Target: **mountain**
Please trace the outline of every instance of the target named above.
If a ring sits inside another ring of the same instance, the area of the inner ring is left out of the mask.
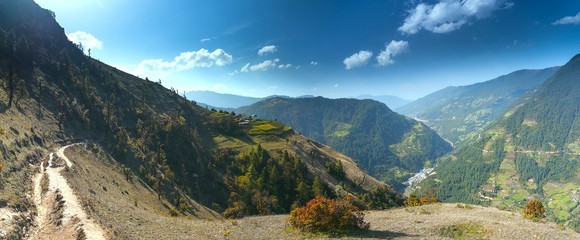
[[[250,105],[261,100],[261,98],[248,97],[230,94],[226,94],[218,93],[210,91],[190,91],[185,93],[186,98],[190,100],[198,103],[203,106],[205,104],[216,107],[223,108],[236,108],[244,106]]]
[[[501,115],[504,111],[524,94],[540,85],[557,71],[559,67],[554,67],[538,70],[521,70],[484,82],[466,86],[454,87],[448,87],[428,95],[395,110],[405,115],[418,119],[438,132],[443,137],[457,145],[469,137],[477,136],[488,124]]]
[[[400,190],[404,187],[402,183],[409,177],[410,173],[419,172],[422,168],[430,166],[436,158],[450,151],[452,147],[428,127],[417,121],[409,119],[390,110],[385,104],[372,100],[340,99],[329,99],[321,97],[311,98],[293,99],[275,98],[263,100],[252,105],[240,108],[235,111],[251,115],[256,114],[259,119],[276,119],[291,126],[304,135],[334,148],[358,161],[361,166],[375,176],[395,186]]]
[[[521,209],[527,200],[533,198],[541,200],[546,208],[549,216],[553,220],[580,230],[580,210],[578,202],[580,198],[580,117],[580,55],[576,55],[536,90],[524,96],[505,112],[478,137],[465,143],[446,156],[438,159],[438,165],[435,169],[436,173],[420,184],[423,190],[433,189],[441,199],[452,202],[459,201],[490,205],[508,209]]]
[[[85,55],[81,46],[76,46],[67,39],[63,28],[58,25],[53,12],[40,8],[33,0],[2,0],[0,5],[0,213],[3,219],[0,223],[0,238],[15,239],[83,239],[88,236],[92,239],[140,239],[145,235],[164,236],[172,240],[178,231],[173,228],[175,222],[208,221],[229,217],[286,213],[292,208],[303,205],[313,196],[335,197],[340,194],[350,193],[362,198],[371,191],[385,191],[387,197],[381,200],[390,206],[402,205],[402,198],[386,185],[363,172],[353,160],[325,145],[307,138],[279,122],[250,120],[229,112],[209,110],[156,83],[135,77]]]
[[[364,94],[356,97],[354,98],[363,100],[366,99],[371,99],[385,104],[391,109],[395,109],[405,105],[411,102],[410,100],[404,99],[396,96],[388,95],[376,95]]]

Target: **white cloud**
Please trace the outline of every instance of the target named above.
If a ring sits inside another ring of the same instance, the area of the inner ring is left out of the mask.
[[[259,50],[257,54],[261,56],[267,55],[267,54],[276,52],[277,51],[277,47],[274,45],[267,45],[269,46],[265,46],[260,49]]]
[[[409,45],[407,41],[396,41],[392,40],[390,43],[386,44],[386,48],[382,51],[380,53],[376,58],[377,61],[379,66],[384,66],[395,63],[394,62],[393,57],[399,55],[408,51],[409,47]]]
[[[310,64],[315,66],[318,65],[318,61],[311,61],[311,63]]]
[[[66,34],[69,40],[74,43],[77,44],[82,44],[82,45],[85,50],[92,49],[92,50],[97,49],[102,49],[103,45],[103,42],[99,40],[91,34],[82,31],[79,31],[75,32]]]
[[[199,51],[193,51],[183,52],[176,56],[173,61],[165,61],[162,59],[149,59],[141,61],[138,65],[125,68],[126,71],[138,76],[147,76],[151,75],[156,76],[165,76],[169,73],[177,71],[183,71],[201,67],[206,68],[216,66],[220,67],[232,63],[234,57],[221,49],[217,49],[211,52],[203,48],[202,47]]]
[[[469,22],[472,18],[481,19],[488,17],[494,11],[499,9],[512,7],[513,3],[509,3],[504,0],[440,0],[438,4],[433,5],[420,3],[413,9],[409,11],[409,15],[405,20],[404,24],[397,29],[405,34],[414,34],[423,29],[436,33],[445,33],[457,30]]]
[[[261,63],[256,64],[254,65],[250,65],[250,63],[245,64],[241,69],[240,72],[247,73],[245,72],[254,71],[266,71],[270,69],[276,68],[278,66],[278,68],[285,68],[286,65],[278,65],[279,59],[275,59],[271,60],[266,60]],[[280,66],[284,66],[285,67],[280,67]]]
[[[217,37],[211,37],[207,38],[204,38],[199,41],[201,42],[204,43],[202,42],[207,42],[217,39]]]
[[[556,25],[575,24],[574,25],[580,24],[580,12],[574,16],[567,16],[560,19],[554,22],[553,24]]]
[[[276,67],[278,62],[280,61],[279,59],[276,59],[272,60],[266,60],[261,63],[250,66],[249,69],[252,71],[266,71],[268,70]]]
[[[282,69],[287,69],[293,66],[292,64],[281,64],[277,66],[279,67],[277,68]]]
[[[241,69],[240,72],[248,72],[249,70],[250,64],[249,63],[245,64]]]
[[[372,52],[368,51],[362,51],[362,50],[350,56],[343,60],[346,69],[350,69],[363,66],[367,64],[372,56]]]

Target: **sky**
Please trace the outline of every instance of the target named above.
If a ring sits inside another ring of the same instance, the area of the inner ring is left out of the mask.
[[[576,0],[364,0],[357,1],[305,0],[148,0],[135,1],[120,0],[34,0],[42,7],[54,11],[57,19],[71,41],[82,44],[86,50],[91,49],[91,57],[140,77],[162,82],[165,87],[182,91],[203,90],[257,97],[276,95],[298,96],[311,95],[335,98],[363,95],[391,95],[413,100],[448,86],[460,86],[488,80],[521,69],[537,69],[561,65],[580,52],[580,1]]]

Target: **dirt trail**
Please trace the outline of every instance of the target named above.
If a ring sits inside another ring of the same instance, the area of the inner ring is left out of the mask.
[[[78,144],[72,144],[63,147],[54,152],[49,155],[49,159],[47,165],[44,161],[40,163],[40,173],[36,174],[33,179],[34,187],[34,202],[37,207],[36,229],[33,230],[29,239],[63,239],[71,237],[78,237],[79,234],[84,234],[87,239],[94,239],[96,240],[105,239],[105,232],[92,218],[91,220],[81,206],[78,199],[64,177],[60,172],[67,167],[72,168],[73,164],[64,154],[64,150],[69,147]],[[45,188],[43,194],[43,181],[46,180],[45,173],[48,179],[48,189]]]

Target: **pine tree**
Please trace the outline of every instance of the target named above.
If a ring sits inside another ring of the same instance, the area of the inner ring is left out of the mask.
[[[312,187],[312,190],[314,197],[325,197],[326,194],[325,193],[324,187],[319,176],[316,176],[314,179]]]

